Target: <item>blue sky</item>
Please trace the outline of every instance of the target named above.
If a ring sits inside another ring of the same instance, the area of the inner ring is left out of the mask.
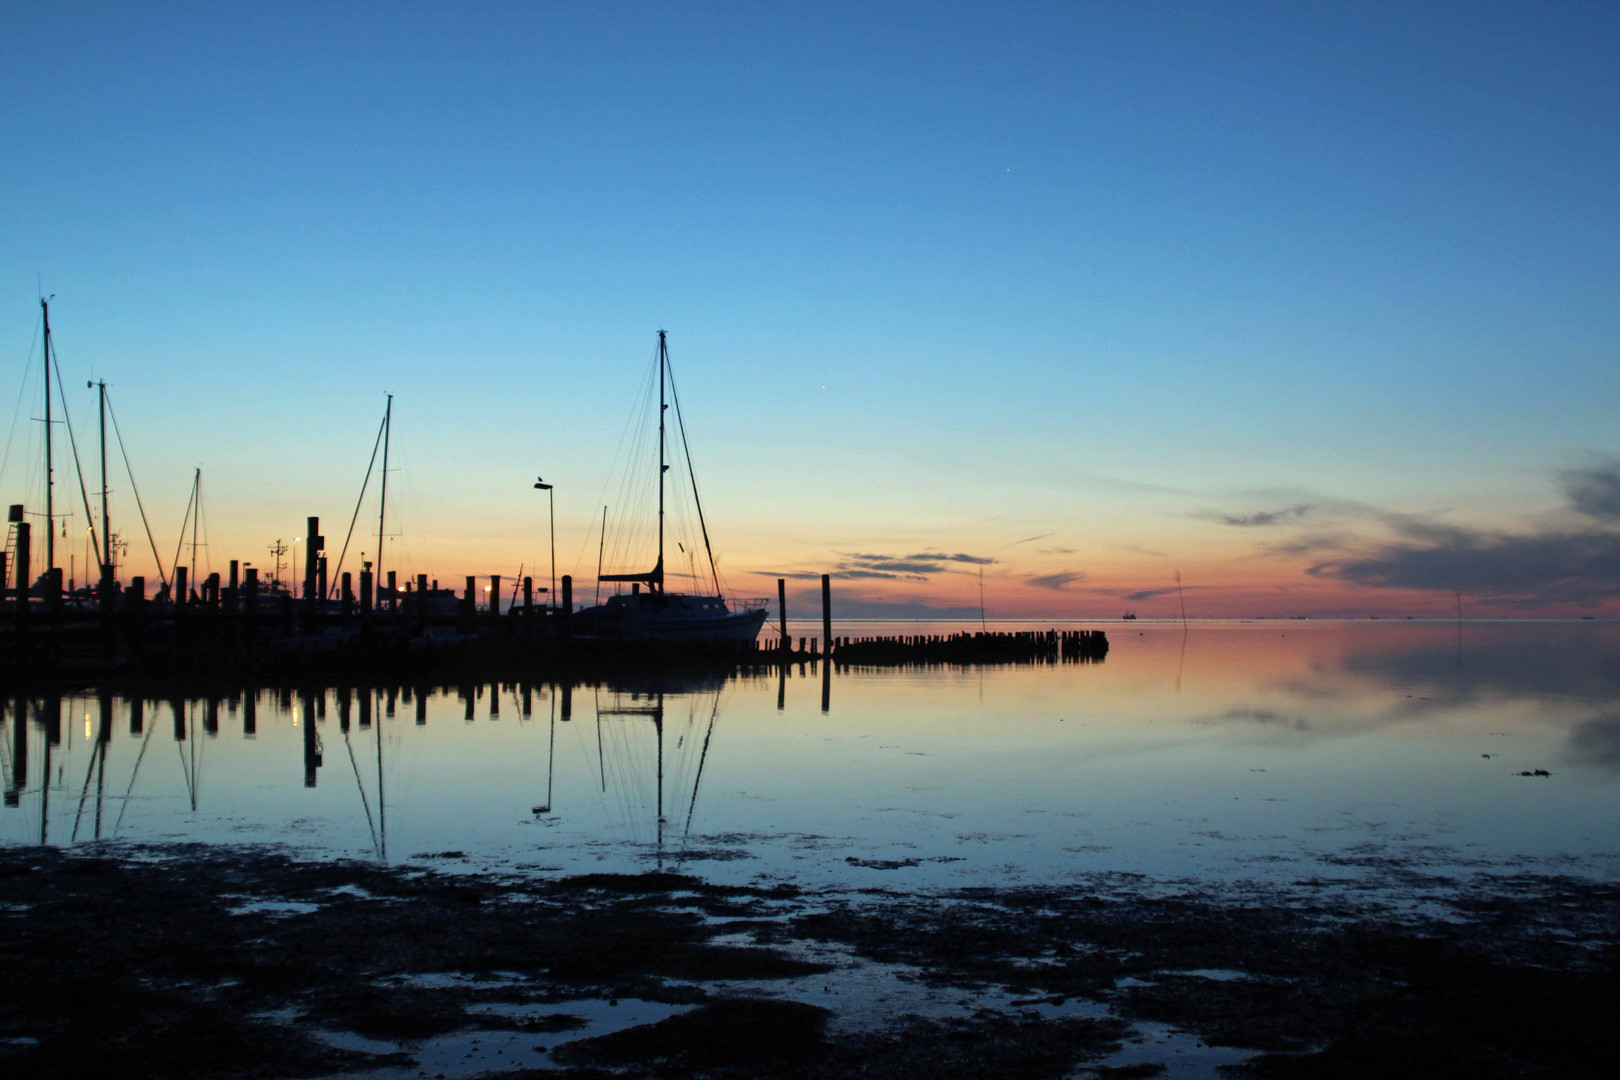
[[[669,329],[718,536],[736,573],[835,566],[842,552],[966,549],[993,558],[1005,592],[1078,612],[1187,565],[1239,596],[1284,581],[1346,593],[1299,562],[1251,557],[1255,536],[1210,524],[1212,514],[1354,503],[1354,544],[1385,545],[1391,511],[1509,533],[1540,529],[1561,510],[1557,470],[1604,460],[1616,411],[1618,12],[1602,5],[1239,5],[1106,4],[822,5],[796,13],[745,5],[70,5],[13,9],[0,85],[0,336],[19,384],[44,282],[68,382],[95,375],[112,381],[145,494],[177,521],[193,464],[209,475],[221,545],[256,550],[312,513],[347,520],[386,389],[396,394],[402,457],[419,504],[407,527],[415,559],[445,576],[498,570],[533,553],[531,473],[558,479],[559,549],[579,548],[656,328]],[[1051,529],[1064,554],[996,554],[1004,544]],[[961,593],[965,578],[894,584],[921,596]],[[1088,575],[1062,592],[1018,584],[1061,571]]]

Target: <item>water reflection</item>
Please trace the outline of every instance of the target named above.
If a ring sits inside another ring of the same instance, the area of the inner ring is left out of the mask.
[[[864,671],[813,665],[740,678],[647,679],[590,685],[526,681],[444,686],[364,685],[241,688],[194,696],[104,693],[12,697],[4,702],[5,801],[0,836],[12,843],[178,840],[280,842],[305,850],[386,860],[446,856],[571,870],[701,861],[705,873],[865,882],[873,865],[900,865],[918,880],[1060,875],[1099,868],[1194,874],[1300,873],[1369,846],[1446,861],[1610,858],[1620,814],[1620,674],[1609,664],[1620,629],[1607,624],[1467,624],[1460,665],[1453,624],[1196,624],[1118,628],[1106,665]]]

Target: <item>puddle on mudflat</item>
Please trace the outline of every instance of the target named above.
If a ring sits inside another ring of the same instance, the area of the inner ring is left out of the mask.
[[[501,1070],[557,1068],[549,1053],[565,1042],[604,1035],[636,1026],[655,1023],[693,1007],[627,998],[613,999],[590,998],[561,1000],[540,1005],[493,1004],[468,1008],[469,1014],[489,1016],[516,1023],[545,1024],[553,1018],[577,1019],[577,1025],[555,1032],[513,1031],[494,1028],[468,1028],[422,1040],[380,1040],[340,1031],[319,1030],[313,1033],[334,1047],[376,1054],[407,1054],[413,1063],[358,1071],[344,1075],[371,1080],[411,1080],[442,1075],[448,1080]]]

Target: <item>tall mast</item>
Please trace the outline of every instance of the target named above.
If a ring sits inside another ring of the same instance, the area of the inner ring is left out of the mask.
[[[667,365],[667,355],[666,332],[661,329],[658,334],[659,338],[659,378],[660,394],[659,439],[659,513],[658,518],[659,534],[658,557],[659,591],[663,592],[665,504],[665,474],[668,468],[666,462],[665,413],[668,407],[665,401],[665,373]]]
[[[379,584],[382,580],[384,529],[386,506],[386,491],[389,451],[389,443],[391,436],[391,415],[392,395],[388,393],[384,425],[384,455],[379,515],[378,538],[376,565],[376,580]]]
[[[45,451],[47,482],[46,487],[46,516],[47,520],[46,541],[46,565],[47,575],[55,568],[54,555],[55,526],[53,504],[53,471],[51,397],[51,335],[48,318],[48,298],[41,298],[43,329],[43,347],[45,406]]]
[[[103,587],[110,586],[113,575],[113,568],[111,552],[111,533],[108,512],[108,481],[106,447],[106,409],[107,403],[104,379],[98,382],[100,414],[100,458],[102,481],[102,529],[103,551],[101,572],[103,580]]]
[[[196,561],[197,536],[201,497],[200,488],[200,467],[195,469],[194,480],[194,498],[192,522],[191,565],[192,580],[197,581],[199,570]]]

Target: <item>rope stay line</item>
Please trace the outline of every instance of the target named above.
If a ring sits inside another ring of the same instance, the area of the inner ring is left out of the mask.
[[[351,541],[374,467],[387,422],[386,417],[379,427],[372,453],[355,508],[336,567],[329,580],[326,599],[330,599],[341,578],[341,573],[347,550]]]
[[[144,529],[146,533],[163,586],[167,589],[170,583],[168,575],[161,560],[138,489],[117,420],[112,401],[109,395],[108,400],[108,413],[112,420],[116,438],[131,484]]]
[[[62,406],[64,422],[68,432],[75,465],[75,471],[92,538],[95,542],[96,558],[98,571],[103,569],[100,541],[96,529],[94,516],[91,510],[81,466],[66,396],[62,389],[62,378],[53,342],[51,353],[44,358],[56,370],[58,396]],[[48,523],[48,528],[54,528],[54,523]],[[45,435],[49,440],[49,428]]]

